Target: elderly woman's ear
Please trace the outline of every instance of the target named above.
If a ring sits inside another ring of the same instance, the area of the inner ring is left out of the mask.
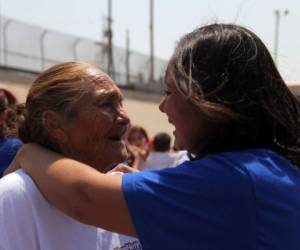
[[[44,127],[47,131],[50,136],[51,137],[56,141],[60,143],[64,143],[67,141],[67,137],[64,128],[64,120],[63,115],[62,115],[57,112],[50,110],[48,110],[43,113],[43,125]]]

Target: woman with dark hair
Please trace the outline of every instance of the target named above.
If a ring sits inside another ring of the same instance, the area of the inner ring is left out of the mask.
[[[141,126],[137,125],[132,125],[134,126],[131,126],[128,132],[128,137],[127,139],[129,143],[141,148],[147,148],[149,139],[147,134],[146,129]]]
[[[139,169],[141,162],[145,160],[148,156],[149,152],[149,138],[146,129],[141,126],[137,125],[132,125],[129,130],[128,132],[127,139],[128,145],[127,143],[127,148],[129,155],[128,159],[127,160],[128,165],[134,168],[135,169]]]
[[[0,90],[0,178],[2,177],[3,173],[8,167],[11,162],[15,156],[18,150],[21,146],[22,145],[21,141],[14,136],[13,135],[11,128],[8,128],[8,115],[16,112],[13,109],[9,110],[9,103],[7,99],[4,95],[1,95],[1,88]]]
[[[170,123],[175,126],[175,148],[188,150],[192,161],[185,162],[177,167],[156,171],[147,171],[110,177],[94,171],[88,166],[48,151],[36,145],[25,145],[18,155],[17,161],[34,179],[42,192],[49,201],[66,213],[83,222],[131,235],[138,235],[144,249],[241,249],[245,250],[264,249],[283,249],[296,250],[300,249],[299,225],[300,217],[300,106],[283,81],[266,47],[254,33],[238,25],[224,24],[213,24],[196,29],[183,37],[177,46],[168,66],[165,77],[166,93],[160,105],[160,110],[166,114]],[[77,171],[71,171],[75,166]]]
[[[7,99],[7,103],[8,107],[14,107],[16,106],[18,102],[16,97],[8,90],[3,88],[0,88],[0,96],[2,96]]]
[[[19,119],[23,111],[23,107],[22,105],[18,105],[18,101],[16,97],[9,90],[2,88],[0,88],[0,98],[4,98],[7,105],[6,116],[6,125],[4,131],[5,134],[11,137],[15,137],[17,134],[17,128],[19,123]]]

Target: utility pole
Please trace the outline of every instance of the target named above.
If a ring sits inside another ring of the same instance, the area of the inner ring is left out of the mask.
[[[154,73],[155,75],[154,68],[154,24],[153,26],[154,20],[154,0],[150,0],[150,23],[149,27],[150,31],[150,67],[149,78],[149,82],[150,84],[154,82]]]
[[[105,35],[107,38],[107,50],[106,48],[107,56],[107,73],[114,79],[115,70],[114,70],[113,51],[113,44],[112,40],[113,36],[112,25],[112,0],[108,0],[108,10],[107,25],[107,29],[105,33]]]
[[[126,85],[129,86],[130,84],[130,41],[129,30],[126,30],[126,66],[125,64],[126,68]]]
[[[102,16],[102,37],[101,47],[100,62],[101,68],[104,69],[108,66],[106,66],[107,64],[107,46],[106,36],[107,24],[107,18],[106,16]]]
[[[287,10],[285,10],[281,12],[280,10],[276,10],[274,11],[275,17],[275,30],[274,47],[274,61],[277,66],[278,64],[278,52],[279,38],[280,22],[281,16],[287,16],[289,14],[289,10],[285,9]]]

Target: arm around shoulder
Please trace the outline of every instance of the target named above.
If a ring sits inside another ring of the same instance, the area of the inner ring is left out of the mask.
[[[26,144],[19,153],[18,158],[19,163],[34,180],[42,193],[52,204],[72,217],[84,223],[104,228],[108,230],[133,236],[136,234],[127,206],[122,190],[122,176],[115,175],[111,176],[103,174],[88,166],[75,160],[69,159],[41,147],[35,144]]]

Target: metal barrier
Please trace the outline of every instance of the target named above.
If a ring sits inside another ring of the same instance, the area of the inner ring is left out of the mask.
[[[107,57],[104,43],[84,38],[74,36],[36,26],[2,16],[0,16],[0,66],[4,67],[30,71],[31,72],[39,72],[55,64],[67,61],[82,61],[94,64],[106,71]],[[129,80],[128,82],[126,71],[126,49],[114,46],[114,79],[118,85],[130,88],[135,88],[144,91],[162,93],[161,83],[166,65],[166,61],[156,58],[155,61],[155,81],[149,84],[149,56],[134,51],[130,51],[130,65]]]

